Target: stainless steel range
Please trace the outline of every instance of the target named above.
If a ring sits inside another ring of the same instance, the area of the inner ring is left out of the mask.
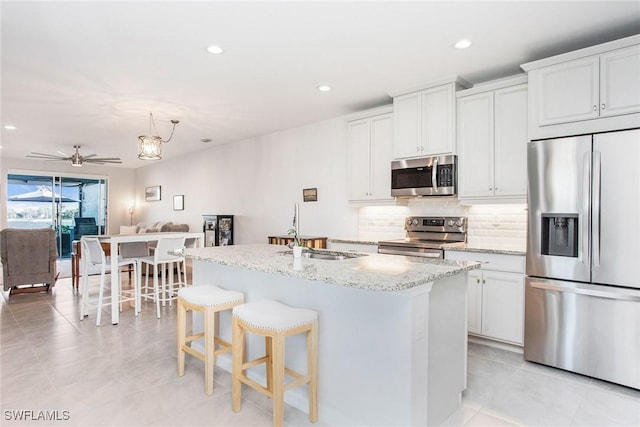
[[[406,218],[405,223],[406,237],[403,239],[384,241],[378,242],[378,252],[382,254],[391,254],[415,256],[444,259],[444,249],[466,244],[467,233],[466,229],[467,221],[465,217],[432,217],[412,216]]]

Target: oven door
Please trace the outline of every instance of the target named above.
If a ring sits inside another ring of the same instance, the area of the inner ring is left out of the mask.
[[[407,246],[401,246],[387,245],[380,243],[378,246],[378,253],[383,254],[401,255],[408,256],[415,256],[429,258],[444,259],[444,251],[440,249],[434,248],[413,247]]]

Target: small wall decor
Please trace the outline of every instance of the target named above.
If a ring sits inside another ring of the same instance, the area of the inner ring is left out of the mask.
[[[161,186],[149,186],[151,187],[146,187],[145,192],[145,200],[148,201],[157,201],[161,200]]]
[[[312,202],[317,201],[317,188],[309,188],[307,189],[303,189],[303,201],[306,202]]]
[[[184,210],[184,195],[174,195],[173,198],[173,210]]]

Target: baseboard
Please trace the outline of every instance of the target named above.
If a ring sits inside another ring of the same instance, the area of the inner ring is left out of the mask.
[[[505,350],[521,354],[523,354],[523,347],[518,345],[508,343],[494,340],[483,337],[472,335],[468,335],[468,341],[474,343],[488,346]]]

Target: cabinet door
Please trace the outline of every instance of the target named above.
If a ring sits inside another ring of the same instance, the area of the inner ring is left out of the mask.
[[[640,46],[633,46],[628,48],[620,49],[604,54],[600,56],[600,115],[601,117],[635,113],[640,111]]]
[[[459,169],[458,173],[459,181],[459,198],[472,198],[493,196],[493,173],[494,107],[493,92],[488,92],[465,97],[458,98],[458,135]]]
[[[416,157],[421,155],[421,150],[422,146],[421,139],[421,96],[420,92],[417,92],[395,97],[393,101],[394,109],[394,157],[399,158]]]
[[[371,160],[370,149],[370,132],[368,119],[364,119],[348,123],[348,134],[349,186],[350,190],[349,197],[352,200],[362,200],[370,197],[370,164]]]
[[[453,84],[447,84],[422,91],[422,149],[421,154],[426,156],[431,155],[450,154],[454,152],[454,123],[455,113]]]
[[[494,151],[495,155],[493,191],[495,196],[525,196],[527,179],[527,156],[526,152],[528,139],[527,130],[527,85],[524,84],[494,91],[495,108],[494,131]]]
[[[524,277],[518,274],[484,271],[482,287],[482,335],[523,345],[524,301]]]
[[[599,79],[599,58],[595,56],[550,66],[536,70],[532,73],[534,77],[532,84],[538,88],[538,122],[540,126],[599,118],[599,97],[598,93]]]
[[[467,298],[467,317],[468,331],[469,333],[482,334],[481,322],[482,304],[482,272],[474,270],[468,272],[467,281],[468,279]]]
[[[370,183],[370,189],[371,197],[377,199],[392,199],[390,191],[391,189],[391,163],[393,156],[393,118],[392,114],[388,114],[371,118],[370,123],[370,146],[371,160]]]

